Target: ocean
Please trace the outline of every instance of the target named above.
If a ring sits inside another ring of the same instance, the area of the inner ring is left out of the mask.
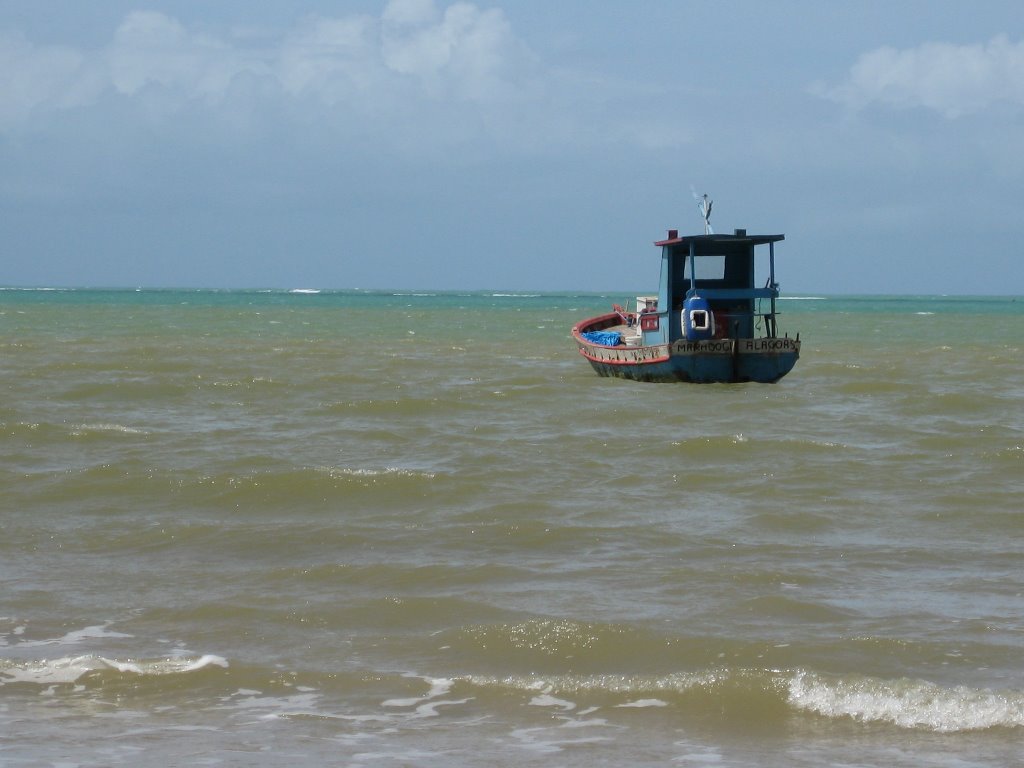
[[[7,289],[0,299],[0,766],[510,766],[579,767],[1010,766],[1024,763],[1024,298],[803,296],[781,300],[780,332],[800,333],[803,356],[792,373],[775,385],[668,385],[599,378],[574,348],[570,327],[630,296],[557,294]]]

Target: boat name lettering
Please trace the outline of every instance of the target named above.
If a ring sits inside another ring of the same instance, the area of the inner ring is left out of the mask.
[[[678,354],[711,353],[731,353],[733,349],[733,342],[729,339],[721,339],[723,340],[701,341],[678,341],[674,343],[672,352]]]
[[[763,338],[742,340],[740,348],[740,352],[788,352],[797,350],[795,339],[787,338]]]

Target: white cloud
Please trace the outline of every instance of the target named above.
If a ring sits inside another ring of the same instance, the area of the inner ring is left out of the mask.
[[[1000,103],[1024,107],[1024,42],[1012,43],[1004,36],[998,36],[985,45],[956,45],[945,43],[927,43],[915,48],[901,50],[885,47],[863,54],[853,66],[845,83],[835,88],[815,87],[818,94],[858,109],[873,103],[899,108],[924,107],[950,119],[978,112]]]
[[[188,101],[219,104],[238,76],[256,76],[282,96],[317,101],[327,106],[371,102],[370,106],[394,104],[409,97],[452,98],[473,102],[493,101],[496,95],[518,89],[517,81],[529,76],[533,61],[525,45],[518,41],[500,9],[483,10],[470,3],[458,2],[439,12],[432,0],[392,0],[379,18],[359,14],[337,18],[309,16],[285,33],[261,44],[225,35],[220,37],[191,30],[175,19],[154,10],[128,13],[106,46],[97,50],[36,46],[19,34],[0,36],[0,130],[68,108],[95,104],[107,93],[131,99],[145,92],[151,114],[155,90],[164,94],[169,109]]]
[[[177,21],[156,11],[131,12],[116,30],[111,45],[98,56],[108,64],[111,86],[120,94],[133,95],[146,86],[152,84],[180,90],[186,97],[216,100],[222,96],[235,76],[242,72],[266,72],[267,66],[260,58],[232,46],[227,42],[210,36],[191,33]]]
[[[675,114],[659,110],[657,114],[636,106],[657,101],[661,92],[651,84],[553,66],[537,57],[514,30],[502,10],[460,1],[390,0],[379,14],[308,15],[284,30],[199,29],[158,11],[129,12],[101,47],[41,47],[19,34],[0,35],[0,134],[63,133],[71,143],[87,143],[86,125],[102,139],[114,125],[120,141],[225,144],[238,151],[268,139],[314,157],[329,149],[334,156],[392,153],[426,158],[457,155],[471,163],[476,151],[535,155],[596,146],[663,148],[688,142],[690,133]]]
[[[382,33],[382,51],[384,63],[391,71],[416,78],[428,92],[437,95],[443,93],[465,99],[485,101],[504,95],[530,73],[532,58],[525,46],[517,40],[503,13],[498,9],[482,10],[470,3],[455,3],[439,15],[430,0],[395,0],[385,9]]]
[[[0,35],[0,126],[24,119],[38,109],[62,109],[93,99],[94,95],[87,86],[90,78],[86,77],[85,58],[79,51],[64,47],[36,47],[20,34]]]
[[[391,0],[387,5],[383,13],[383,19],[386,23],[414,25],[429,24],[435,22],[438,14],[434,0]]]
[[[345,18],[308,17],[286,36],[278,51],[271,52],[273,76],[288,95],[310,97],[328,104],[335,104],[376,87],[379,94],[386,91],[385,73],[380,63],[377,24],[371,17],[354,16]]]

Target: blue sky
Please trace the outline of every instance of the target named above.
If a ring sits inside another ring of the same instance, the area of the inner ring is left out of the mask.
[[[694,193],[713,196],[715,230],[787,234],[777,254],[783,293],[881,293],[1024,294],[1020,215],[1024,197],[1024,18],[1016,2],[758,0],[603,3],[539,0],[163,1],[0,0],[0,284],[32,286],[272,287],[627,291],[655,285],[659,252],[650,244],[670,228],[701,230]]]

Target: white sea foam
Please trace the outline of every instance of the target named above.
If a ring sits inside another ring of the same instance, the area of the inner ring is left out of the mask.
[[[415,477],[427,479],[435,478],[435,472],[421,471],[397,467],[386,467],[379,469],[319,466],[311,468],[317,472],[323,473],[335,478],[348,477],[371,478],[391,476],[396,477]]]
[[[113,423],[95,423],[93,424],[81,424],[73,428],[72,434],[79,435],[90,432],[112,432],[128,434],[147,434],[146,430]]]
[[[222,657],[208,654],[197,658],[187,658],[144,661],[119,660],[96,655],[67,656],[55,659],[20,662],[0,662],[0,685],[19,682],[43,685],[71,684],[90,672],[107,670],[140,675],[168,675],[192,672],[208,666],[228,667],[228,661]]]
[[[18,643],[18,648],[27,648],[54,645],[59,645],[63,646],[80,644],[86,640],[106,638],[131,638],[132,635],[117,632],[107,629],[108,625],[94,625],[70,632],[61,637],[38,640],[28,640]]]
[[[429,683],[430,688],[423,696],[410,698],[390,699],[383,701],[381,706],[402,708],[415,707],[416,717],[434,717],[438,716],[437,708],[445,706],[452,706],[466,703],[473,700],[473,697],[454,700],[437,698],[448,693],[454,684],[454,680],[446,678],[420,678]],[[406,677],[419,677],[415,675],[406,675]]]
[[[453,680],[446,678],[421,678],[430,685],[429,690],[421,696],[409,698],[391,699],[382,702],[382,706],[393,707],[406,707],[415,706],[425,701],[444,695],[449,692],[454,683]],[[416,675],[408,674],[404,677],[419,677]]]
[[[659,699],[647,698],[616,705],[619,708],[640,708],[663,707],[669,706],[667,702]]]
[[[17,637],[24,634],[27,625],[21,624],[16,624],[8,631],[4,632],[0,632],[0,647],[7,646],[10,644],[8,638]],[[11,622],[12,620],[7,617],[0,617],[0,622]]]
[[[576,704],[570,701],[564,699],[563,700],[546,693],[539,696],[533,697],[530,702],[531,706],[551,707],[560,709],[564,711],[570,711],[576,708]]]
[[[606,692],[617,694],[626,694],[646,692],[663,692],[678,693],[715,683],[719,676],[712,672],[700,673],[672,673],[663,676],[599,675],[587,676],[557,675],[541,678],[530,676],[512,676],[502,678],[470,675],[463,678],[475,685],[504,687],[527,691],[539,691],[541,695],[549,695],[555,690],[563,693]]]
[[[561,752],[566,748],[571,748],[576,746],[606,743],[612,740],[611,736],[602,735],[599,731],[598,735],[569,736],[568,733],[580,728],[608,728],[608,722],[603,719],[580,719],[558,716],[558,724],[550,727],[522,728],[514,729],[509,735],[516,740],[520,748],[541,754],[551,754]]]
[[[1024,727],[1024,693],[1017,691],[994,691],[961,686],[949,688],[921,680],[885,680],[864,677],[831,679],[801,671],[789,681],[789,702],[795,707],[830,717],[848,717],[865,722],[888,722],[904,728],[917,728],[946,733],[979,730],[995,727]]]
[[[1024,727],[1024,692],[948,687],[920,680],[887,680],[867,677],[833,678],[802,671],[792,675],[780,672],[762,673],[768,676],[762,683],[773,688],[778,680],[788,691],[788,703],[797,709],[833,718],[847,717],[864,722],[887,722],[905,728],[914,728],[946,733],[979,730],[994,727]],[[527,691],[541,691],[529,702],[536,706],[558,707],[567,712],[576,705],[552,695],[552,691],[581,693],[596,690],[613,693],[658,692],[682,693],[695,687],[706,687],[722,680],[721,675],[707,674],[675,674],[659,677],[625,677],[605,676],[583,677],[559,676],[542,680],[532,677],[493,678],[471,677],[467,679],[477,685],[499,685]],[[660,698],[642,697],[615,704],[615,708],[639,708],[668,707],[670,703]]]
[[[313,715],[322,716],[319,711],[321,696],[318,692],[301,692],[289,695],[266,695],[259,691],[245,690],[239,690],[230,699],[232,707],[249,712],[263,720],[268,720],[305,715]]]

